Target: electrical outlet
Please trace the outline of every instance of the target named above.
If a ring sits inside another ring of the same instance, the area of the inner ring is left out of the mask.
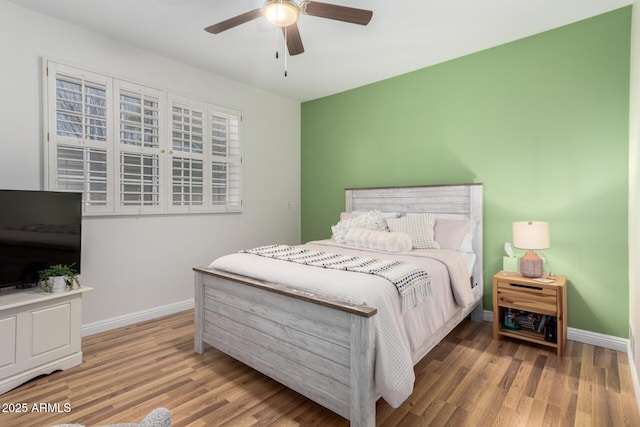
[[[292,205],[292,202],[290,200],[286,200],[285,204],[285,208],[287,209],[291,209]]]

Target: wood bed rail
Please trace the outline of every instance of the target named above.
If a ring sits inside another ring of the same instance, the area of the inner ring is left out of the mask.
[[[377,309],[372,307],[357,305],[353,305],[346,302],[321,296],[282,285],[259,280],[219,270],[211,269],[203,267],[194,267],[193,271],[222,278],[249,286],[261,289],[313,303],[363,317],[371,317],[377,314]]]

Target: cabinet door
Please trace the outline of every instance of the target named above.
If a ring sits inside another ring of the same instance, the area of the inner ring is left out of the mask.
[[[0,368],[17,363],[16,362],[16,343],[17,321],[17,316],[13,315],[4,318],[0,318]]]
[[[37,310],[31,311],[31,322],[32,332],[31,353],[30,357],[33,357],[62,348],[69,347],[71,340],[70,332],[71,320],[71,302],[69,301],[61,304]]]
[[[80,352],[81,295],[73,295],[52,296],[51,299],[9,309],[0,319],[0,380],[17,374],[38,368]],[[44,372],[49,373],[49,369]]]

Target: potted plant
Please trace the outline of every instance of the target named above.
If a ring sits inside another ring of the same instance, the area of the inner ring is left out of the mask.
[[[58,264],[49,267],[43,270],[39,271],[39,279],[38,286],[46,292],[62,292],[65,290],[70,290],[79,288],[80,284],[77,277],[77,273],[72,267],[67,265]]]

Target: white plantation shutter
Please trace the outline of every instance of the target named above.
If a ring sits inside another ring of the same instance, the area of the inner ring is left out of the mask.
[[[62,139],[68,138],[73,141],[90,140],[107,142],[107,106],[106,83],[86,80],[84,75],[73,76],[60,73],[56,75],[56,105],[57,109],[56,120],[56,135]],[[99,76],[96,80],[100,80]]]
[[[218,206],[230,211],[241,209],[241,190],[240,173],[241,169],[240,136],[240,114],[232,111],[217,111],[213,108],[209,117],[210,128],[211,160],[211,202],[213,206]]]
[[[172,103],[171,171],[171,202],[173,210],[187,211],[202,210],[207,209],[204,192],[205,158],[206,154],[204,149],[205,117],[206,105],[202,103],[184,103],[177,99]]]
[[[148,212],[161,211],[163,207],[163,197],[161,184],[163,167],[161,157],[162,108],[164,107],[164,94],[160,91],[153,89],[117,81],[115,85],[118,95],[118,131],[119,185],[117,190],[119,203],[118,210],[124,212]]]
[[[204,163],[202,160],[194,159],[182,156],[174,156],[172,159],[172,202],[174,206],[200,206],[204,207]]]
[[[85,206],[91,208],[102,207],[106,207],[108,203],[108,193],[107,188],[108,184],[107,173],[107,151],[103,149],[96,149],[84,147],[79,147],[60,145],[57,148],[57,185],[56,190],[63,191],[84,192],[84,198]]]
[[[156,155],[150,155],[122,152],[120,152],[120,204],[122,207],[141,206],[160,206],[160,176],[159,157]]]
[[[111,108],[108,95],[111,89],[110,81],[103,76],[53,63],[48,65],[48,99],[52,100],[53,106],[48,109],[49,130],[48,135],[48,163],[48,186],[49,190],[84,192],[84,208],[86,212],[106,212],[109,208],[111,194],[107,191],[111,172],[108,167],[112,153],[108,142],[111,136]]]
[[[47,60],[46,87],[47,133],[45,171],[47,189],[63,191],[82,191],[84,195],[84,214],[136,214],[174,212],[217,212],[242,211],[241,113],[224,109],[207,102],[175,96],[165,91],[90,72]]]

